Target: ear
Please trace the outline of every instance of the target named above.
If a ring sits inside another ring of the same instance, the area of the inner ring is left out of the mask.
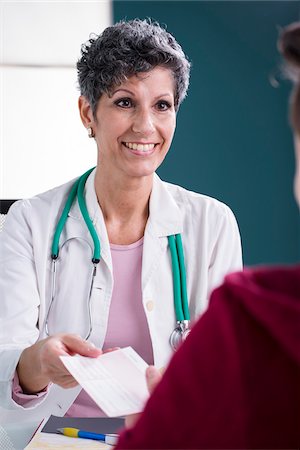
[[[82,121],[83,125],[87,128],[91,127],[94,123],[94,119],[92,109],[89,102],[88,101],[85,96],[80,96],[78,100],[78,104],[80,116]]]

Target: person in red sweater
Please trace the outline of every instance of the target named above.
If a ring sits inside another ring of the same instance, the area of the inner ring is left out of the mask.
[[[195,326],[185,342],[176,353],[160,382],[160,374],[152,367],[148,368],[147,376],[149,385],[157,385],[143,412],[134,426],[127,429],[121,435],[115,450],[139,449],[300,449],[300,266],[288,267],[247,269],[242,272],[229,275],[221,286],[213,292],[208,309]],[[291,120],[295,135],[296,168],[295,185],[295,195],[300,206],[300,21],[285,28],[279,37],[279,49],[292,71],[294,84],[291,100]]]

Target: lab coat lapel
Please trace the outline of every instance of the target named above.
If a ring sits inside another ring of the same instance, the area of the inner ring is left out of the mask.
[[[84,192],[86,203],[90,218],[95,226],[100,242],[101,258],[108,266],[112,271],[112,265],[110,247],[104,219],[102,212],[98,204],[94,186],[95,170],[94,170],[87,179]],[[94,245],[93,240],[82,216],[77,198],[72,205],[66,225],[66,233],[64,238],[65,240],[78,237],[86,240],[94,251]]]
[[[149,217],[146,226],[144,238],[144,244],[142,274],[142,288],[144,289],[154,270],[159,265],[160,259],[165,249],[168,245],[167,236],[181,233],[183,229],[183,221],[182,214],[178,205],[169,191],[167,183],[162,182],[158,176],[154,173],[153,186],[150,198],[149,209]],[[94,183],[95,171],[93,171],[86,182],[85,193],[86,202],[90,217],[95,226],[100,240],[101,250],[101,258],[112,271],[112,265],[110,247],[104,219],[102,212],[98,204],[94,187]],[[62,240],[78,237],[87,240],[93,250],[94,247],[92,239],[83,218],[77,200],[72,205],[69,215]]]
[[[65,242],[71,239],[76,239],[76,238],[85,240],[90,246],[93,250],[93,241],[88,230],[83,218],[81,214],[77,199],[76,198],[70,210],[64,229],[63,229],[60,241],[60,247],[64,245]]]
[[[168,184],[161,181],[158,176],[154,173],[153,186],[150,198],[149,211],[149,217],[146,226],[144,238],[143,263],[142,268],[142,289],[144,290],[153,272],[160,265],[160,259],[168,244],[167,236],[181,233],[183,229],[183,221],[182,214],[177,204],[168,189]]]

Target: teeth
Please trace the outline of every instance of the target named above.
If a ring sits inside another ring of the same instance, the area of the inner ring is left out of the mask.
[[[142,144],[132,143],[128,142],[130,143],[125,143],[125,146],[131,149],[136,150],[143,152],[146,152],[151,150],[154,148],[155,144],[151,143],[152,144]]]

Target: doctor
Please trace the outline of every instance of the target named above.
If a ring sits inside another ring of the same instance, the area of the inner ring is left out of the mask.
[[[155,173],[169,151],[176,125],[176,113],[188,89],[190,65],[181,48],[172,35],[155,23],[139,20],[116,23],[82,47],[82,56],[77,65],[80,89],[79,108],[81,119],[90,137],[95,139],[98,151],[97,167],[89,173],[74,188],[74,180],[34,198],[15,203],[10,210],[0,240],[0,288],[1,306],[0,319],[0,403],[5,409],[43,416],[51,414],[81,416],[96,416],[102,413],[61,364],[59,356],[65,354],[78,354],[95,357],[113,347],[131,345],[149,363],[161,367],[166,365],[176,345],[188,331],[189,324],[206,309],[209,294],[228,272],[241,268],[241,244],[236,220],[228,207],[216,200],[161,181]],[[185,258],[186,280],[181,270],[180,279],[186,282],[181,289],[188,299],[188,310],[181,321],[178,315],[174,269],[171,237],[181,234],[182,248],[178,239],[174,245]]]

